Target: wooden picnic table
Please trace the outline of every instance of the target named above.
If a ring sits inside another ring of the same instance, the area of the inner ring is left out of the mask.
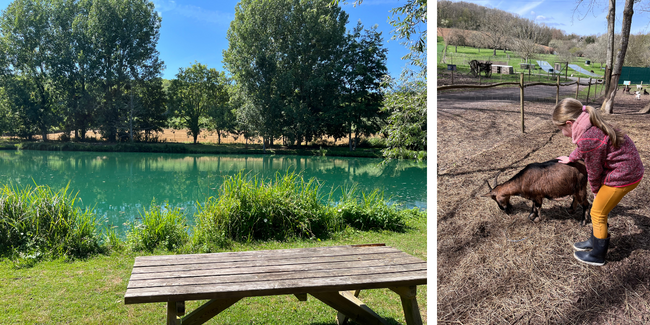
[[[338,311],[337,322],[343,325],[349,318],[364,324],[385,324],[385,320],[375,313],[357,298],[360,290],[383,288],[388,288],[400,295],[407,325],[422,324],[420,313],[416,299],[416,286],[426,284],[426,262],[394,248],[382,244],[360,245],[201,254],[151,256],[136,257],[131,277],[124,298],[125,304],[167,302],[167,324],[202,324],[245,297],[294,294],[300,301],[306,301],[307,293]],[[185,316],[185,300],[210,300]]]

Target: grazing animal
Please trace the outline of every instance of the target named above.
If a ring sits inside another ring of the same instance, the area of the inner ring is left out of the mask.
[[[649,95],[650,93],[648,93],[646,89],[642,90],[644,91],[643,94],[645,95]]]
[[[636,85],[637,90],[638,89],[642,89],[642,85]]]
[[[534,220],[541,215],[541,208],[543,199],[554,199],[572,195],[573,199],[569,213],[574,214],[578,203],[583,209],[581,223],[583,227],[587,222],[587,212],[590,206],[587,196],[587,171],[583,161],[566,164],[559,163],[557,159],[540,163],[533,163],[528,165],[509,180],[497,186],[497,178],[500,173],[495,176],[494,188],[486,181],[490,192],[481,196],[491,198],[496,201],[499,208],[508,214],[512,213],[512,206],[509,201],[511,196],[518,196],[532,200],[533,204],[529,219]]]
[[[634,92],[636,93],[636,99],[640,100],[641,98],[641,93],[638,91]]]

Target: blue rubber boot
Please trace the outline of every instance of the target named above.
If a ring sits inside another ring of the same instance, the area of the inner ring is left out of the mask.
[[[601,266],[605,264],[605,259],[609,244],[610,237],[603,239],[599,239],[592,235],[589,241],[590,241],[592,247],[592,251],[580,251],[574,252],[574,257],[581,262],[591,265],[597,266]]]

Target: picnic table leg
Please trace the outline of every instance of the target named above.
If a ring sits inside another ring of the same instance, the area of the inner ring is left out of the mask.
[[[177,317],[178,315],[177,302],[175,301],[169,301],[167,304],[167,325],[179,325],[181,320]]]
[[[352,294],[354,293],[346,291],[342,291],[340,292],[328,292],[310,293],[311,295],[338,311],[344,314],[352,320],[365,324],[387,324],[385,320],[378,315]]]
[[[348,318],[346,315],[340,312],[338,312],[336,320],[338,325],[343,325],[347,324]],[[361,290],[357,290],[355,291],[354,292],[354,296],[358,298]],[[453,74],[453,69],[452,72]]]
[[[197,325],[202,324],[209,320],[234,304],[242,298],[225,298],[221,299],[213,299],[207,302],[195,310],[190,313],[182,319],[182,325],[191,324]]]
[[[389,288],[399,294],[401,299],[407,325],[421,325],[423,324],[420,313],[416,298],[416,292],[417,294],[416,286],[408,286],[410,287],[405,287]]]

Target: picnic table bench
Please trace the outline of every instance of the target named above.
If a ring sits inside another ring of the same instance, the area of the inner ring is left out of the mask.
[[[385,324],[385,320],[375,313],[357,298],[360,290],[388,288],[400,295],[407,325],[422,324],[416,297],[416,286],[426,284],[426,262],[394,248],[380,244],[234,252],[202,254],[147,256],[136,257],[124,300],[128,304],[167,302],[167,324],[202,324],[245,297],[294,294],[300,301],[306,301],[307,293],[338,311],[337,322],[343,325],[349,318],[364,324]],[[185,300],[210,300],[185,316]]]

